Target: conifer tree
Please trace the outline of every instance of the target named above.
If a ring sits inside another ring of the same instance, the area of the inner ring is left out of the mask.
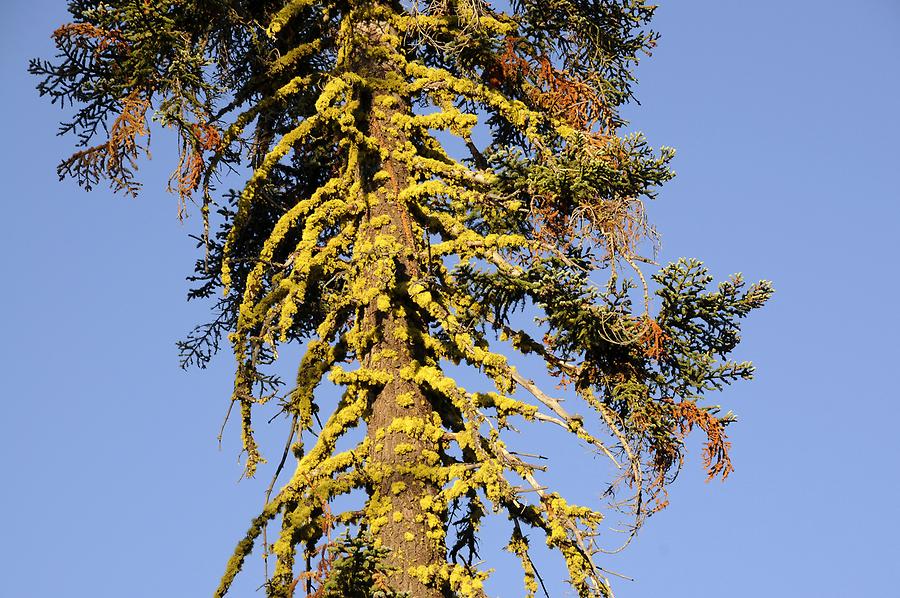
[[[53,32],[58,58],[31,62],[41,93],[74,112],[61,133],[77,135],[78,151],[59,165],[59,177],[73,177],[88,190],[105,179],[118,191],[137,194],[136,168],[149,147],[150,118],[178,134],[180,150],[170,186],[187,209],[196,204],[205,224],[191,298],[210,298],[214,314],[179,345],[185,363],[203,366],[226,341],[237,360],[231,404],[240,423],[247,476],[253,477],[266,454],[277,464],[281,447],[262,451],[254,437],[254,418],[268,401],[289,421],[288,473],[237,546],[214,595],[224,596],[255,546],[275,563],[266,585],[268,596],[481,596],[490,570],[477,559],[479,524],[492,513],[509,518],[509,550],[521,559],[526,596],[542,592],[529,544],[542,541],[563,555],[572,588],[581,596],[612,595],[603,569],[604,513],[626,511],[633,530],[666,502],[666,487],[681,466],[685,436],[698,427],[707,436],[703,455],[710,478],[731,472],[725,428],[736,418],[705,402],[709,393],[753,374],[752,365],[728,358],[739,341],[739,321],[772,294],[768,281],[748,285],[737,275],[715,287],[704,265],[685,259],[645,276],[655,238],[643,206],[671,176],[672,149],[652,150],[640,134],[624,134],[620,108],[632,99],[635,64],[658,40],[648,25],[655,8],[637,0],[520,0],[492,5],[483,0],[70,0],[71,22]],[[607,460],[619,474],[597,488],[616,498],[611,506],[571,504],[558,489],[544,487],[540,465],[518,450],[534,443],[516,432],[516,426],[557,426]],[[304,346],[294,383],[283,385],[272,371],[280,347],[292,343]],[[542,363],[564,390],[551,392],[509,364],[514,353]],[[445,372],[466,366],[494,384],[489,393],[466,390]],[[320,383],[326,378],[343,390],[336,404],[324,399]],[[237,191],[223,190],[225,177],[247,176]],[[523,327],[521,314],[538,317]]]

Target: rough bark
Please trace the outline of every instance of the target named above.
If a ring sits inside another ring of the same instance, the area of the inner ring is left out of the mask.
[[[406,592],[414,598],[441,598],[445,594],[440,588],[430,587],[413,574],[414,569],[424,567],[435,568],[444,564],[446,551],[442,536],[435,537],[420,500],[435,496],[441,488],[413,470],[421,469],[423,452],[440,452],[438,444],[420,435],[387,429],[398,417],[431,421],[433,407],[419,387],[401,376],[400,370],[415,360],[421,360],[423,349],[416,333],[424,324],[416,317],[412,303],[401,299],[403,293],[395,287],[394,300],[397,304],[386,312],[380,312],[373,303],[365,310],[366,328],[373,327],[377,332],[370,352],[362,358],[363,366],[389,375],[390,379],[373,400],[368,421],[368,432],[373,448],[369,459],[374,471],[385,473],[370,489],[370,505],[381,505],[385,521],[376,527],[376,540],[391,550],[384,565],[394,570],[390,580],[392,589]],[[362,109],[367,121],[368,133],[386,153],[369,157],[369,164],[363,163],[363,170],[369,172],[386,171],[391,177],[376,188],[367,218],[372,222],[382,222],[370,230],[370,240],[387,235],[401,247],[396,258],[396,286],[401,287],[419,275],[416,243],[410,227],[409,209],[397,196],[410,182],[408,168],[390,155],[392,151],[403,147],[408,138],[390,121],[394,114],[411,114],[410,100],[392,90],[391,83],[403,76],[385,52],[391,53],[382,41],[383,36],[395,34],[382,22],[361,23],[357,31],[363,39],[358,66],[370,84]],[[375,100],[384,95],[392,96],[390,105]]]

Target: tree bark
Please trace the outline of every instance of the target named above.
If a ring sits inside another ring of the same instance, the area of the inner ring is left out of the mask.
[[[376,225],[370,229],[367,240],[373,242],[379,237],[388,237],[400,247],[395,258],[396,280],[390,310],[380,312],[375,301],[364,312],[365,328],[376,331],[370,352],[361,357],[362,366],[388,375],[390,380],[372,401],[367,431],[372,447],[368,463],[377,476],[370,490],[368,509],[378,515],[372,525],[376,541],[390,550],[385,565],[393,571],[389,579],[393,590],[406,592],[413,598],[441,598],[445,595],[441,588],[421,581],[423,568],[434,570],[445,563],[446,549],[442,530],[444,522],[424,509],[422,500],[439,493],[439,486],[422,475],[425,463],[423,455],[437,456],[442,448],[423,434],[389,428],[395,420],[431,422],[433,407],[418,385],[401,377],[401,369],[423,359],[424,349],[418,337],[425,327],[401,288],[420,274],[408,208],[398,194],[411,183],[407,166],[391,156],[394,151],[403,148],[409,139],[391,118],[412,113],[409,98],[397,94],[395,83],[405,77],[393,59],[397,52],[383,41],[385,36],[397,36],[385,22],[361,22],[356,29],[359,57],[356,65],[369,84],[362,108],[369,136],[376,140],[383,152],[361,163],[363,172],[372,173],[384,170],[390,177],[378,186],[371,181],[362,181],[374,192],[367,219]],[[384,284],[373,279],[372,285]]]

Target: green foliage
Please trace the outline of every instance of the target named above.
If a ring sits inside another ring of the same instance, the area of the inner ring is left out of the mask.
[[[58,168],[89,189],[105,178],[117,190],[136,194],[139,159],[148,149],[151,118],[179,135],[178,159],[170,186],[184,204],[196,202],[205,221],[190,299],[211,300],[214,317],[179,344],[184,365],[204,366],[227,340],[236,358],[233,405],[238,407],[248,477],[265,461],[252,427],[257,413],[273,402],[291,424],[285,454],[294,456],[293,474],[266,504],[236,549],[215,595],[225,595],[257,541],[277,560],[268,595],[290,596],[297,585],[297,561],[332,563],[320,591],[341,596],[391,596],[390,587],[416,588],[433,596],[481,596],[488,575],[475,558],[480,524],[489,514],[502,513],[512,524],[509,550],[521,560],[527,595],[535,595],[539,576],[529,554],[529,535],[537,535],[564,557],[572,587],[581,597],[612,594],[599,561],[611,540],[599,531],[605,505],[577,506],[540,484],[541,468],[517,454],[517,420],[562,427],[623,472],[601,489],[609,496],[629,492],[609,506],[632,517],[631,531],[666,503],[666,487],[681,466],[685,436],[696,426],[708,436],[703,456],[710,476],[731,473],[725,429],[736,418],[706,403],[709,394],[754,373],[750,363],[732,361],[743,319],[773,293],[768,281],[748,286],[737,276],[711,290],[712,279],[700,261],[682,260],[645,277],[657,236],[643,207],[671,177],[672,149],[653,150],[641,135],[623,135],[619,107],[632,99],[635,63],[654,47],[658,35],[647,26],[655,8],[635,0],[518,1],[497,9],[480,0],[436,0],[420,3],[320,0],[75,0],[69,4],[73,22],[56,30],[57,60],[31,62],[40,93],[75,112],[60,132],[77,136],[78,151]],[[508,362],[507,348],[540,360],[582,413],[571,412]],[[469,392],[443,373],[447,362],[463,364],[493,382],[493,392]],[[306,346],[293,384],[285,384],[270,368],[287,343]],[[346,539],[326,550],[331,526],[364,529],[367,539]],[[344,391],[335,407],[323,402],[316,389],[325,376]],[[228,192],[215,188],[227,173],[247,174],[243,188]],[[335,499],[363,496],[362,505],[332,514]],[[528,329],[516,329],[514,315],[522,311],[540,316]],[[276,542],[267,541],[268,525],[281,525]],[[376,423],[388,401],[393,418]]]
[[[330,574],[323,586],[322,595],[328,598],[406,598],[407,594],[394,592],[387,584],[387,571],[382,563],[389,549],[374,547],[371,539],[360,536],[341,538],[332,549],[334,560]]]

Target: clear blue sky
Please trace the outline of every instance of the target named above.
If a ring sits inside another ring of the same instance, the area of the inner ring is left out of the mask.
[[[695,457],[672,488],[670,508],[651,520],[626,554],[607,561],[608,567],[637,579],[615,582],[618,597],[692,598],[780,596],[825,597],[900,597],[895,570],[900,553],[900,476],[897,313],[898,269],[900,94],[900,4],[894,0],[818,1],[663,0],[655,26],[664,34],[657,53],[639,68],[641,106],[629,111],[635,128],[645,131],[654,144],[676,146],[678,176],[651,207],[651,216],[663,235],[662,259],[699,256],[722,278],[735,271],[776,282],[776,299],[748,322],[741,355],[757,361],[759,378],[733,388],[717,400],[742,418],[731,430],[737,472],[725,483],[706,483]],[[53,136],[61,113],[37,96],[25,71],[27,57],[50,55],[49,33],[65,19],[63,0],[4,1],[1,39],[3,140],[0,150],[5,211],[2,244],[2,421],[5,456],[0,482],[0,594],[3,598],[209,596],[235,543],[260,505],[266,478],[239,484],[234,433],[220,453],[214,441],[229,393],[232,360],[224,354],[210,370],[182,372],[173,343],[206,314],[203,307],[182,300],[195,249],[187,237],[199,221],[177,222],[175,199],[162,191],[173,145],[161,136],[146,176],[147,190],[138,200],[80,191],[72,182],[58,183],[53,168],[72,146]],[[503,586],[513,576],[501,572],[491,594],[520,597],[520,585]],[[573,467],[565,476],[578,492],[592,472]],[[253,596],[262,579],[253,571],[235,596]],[[506,538],[487,536],[485,547],[501,545]]]

